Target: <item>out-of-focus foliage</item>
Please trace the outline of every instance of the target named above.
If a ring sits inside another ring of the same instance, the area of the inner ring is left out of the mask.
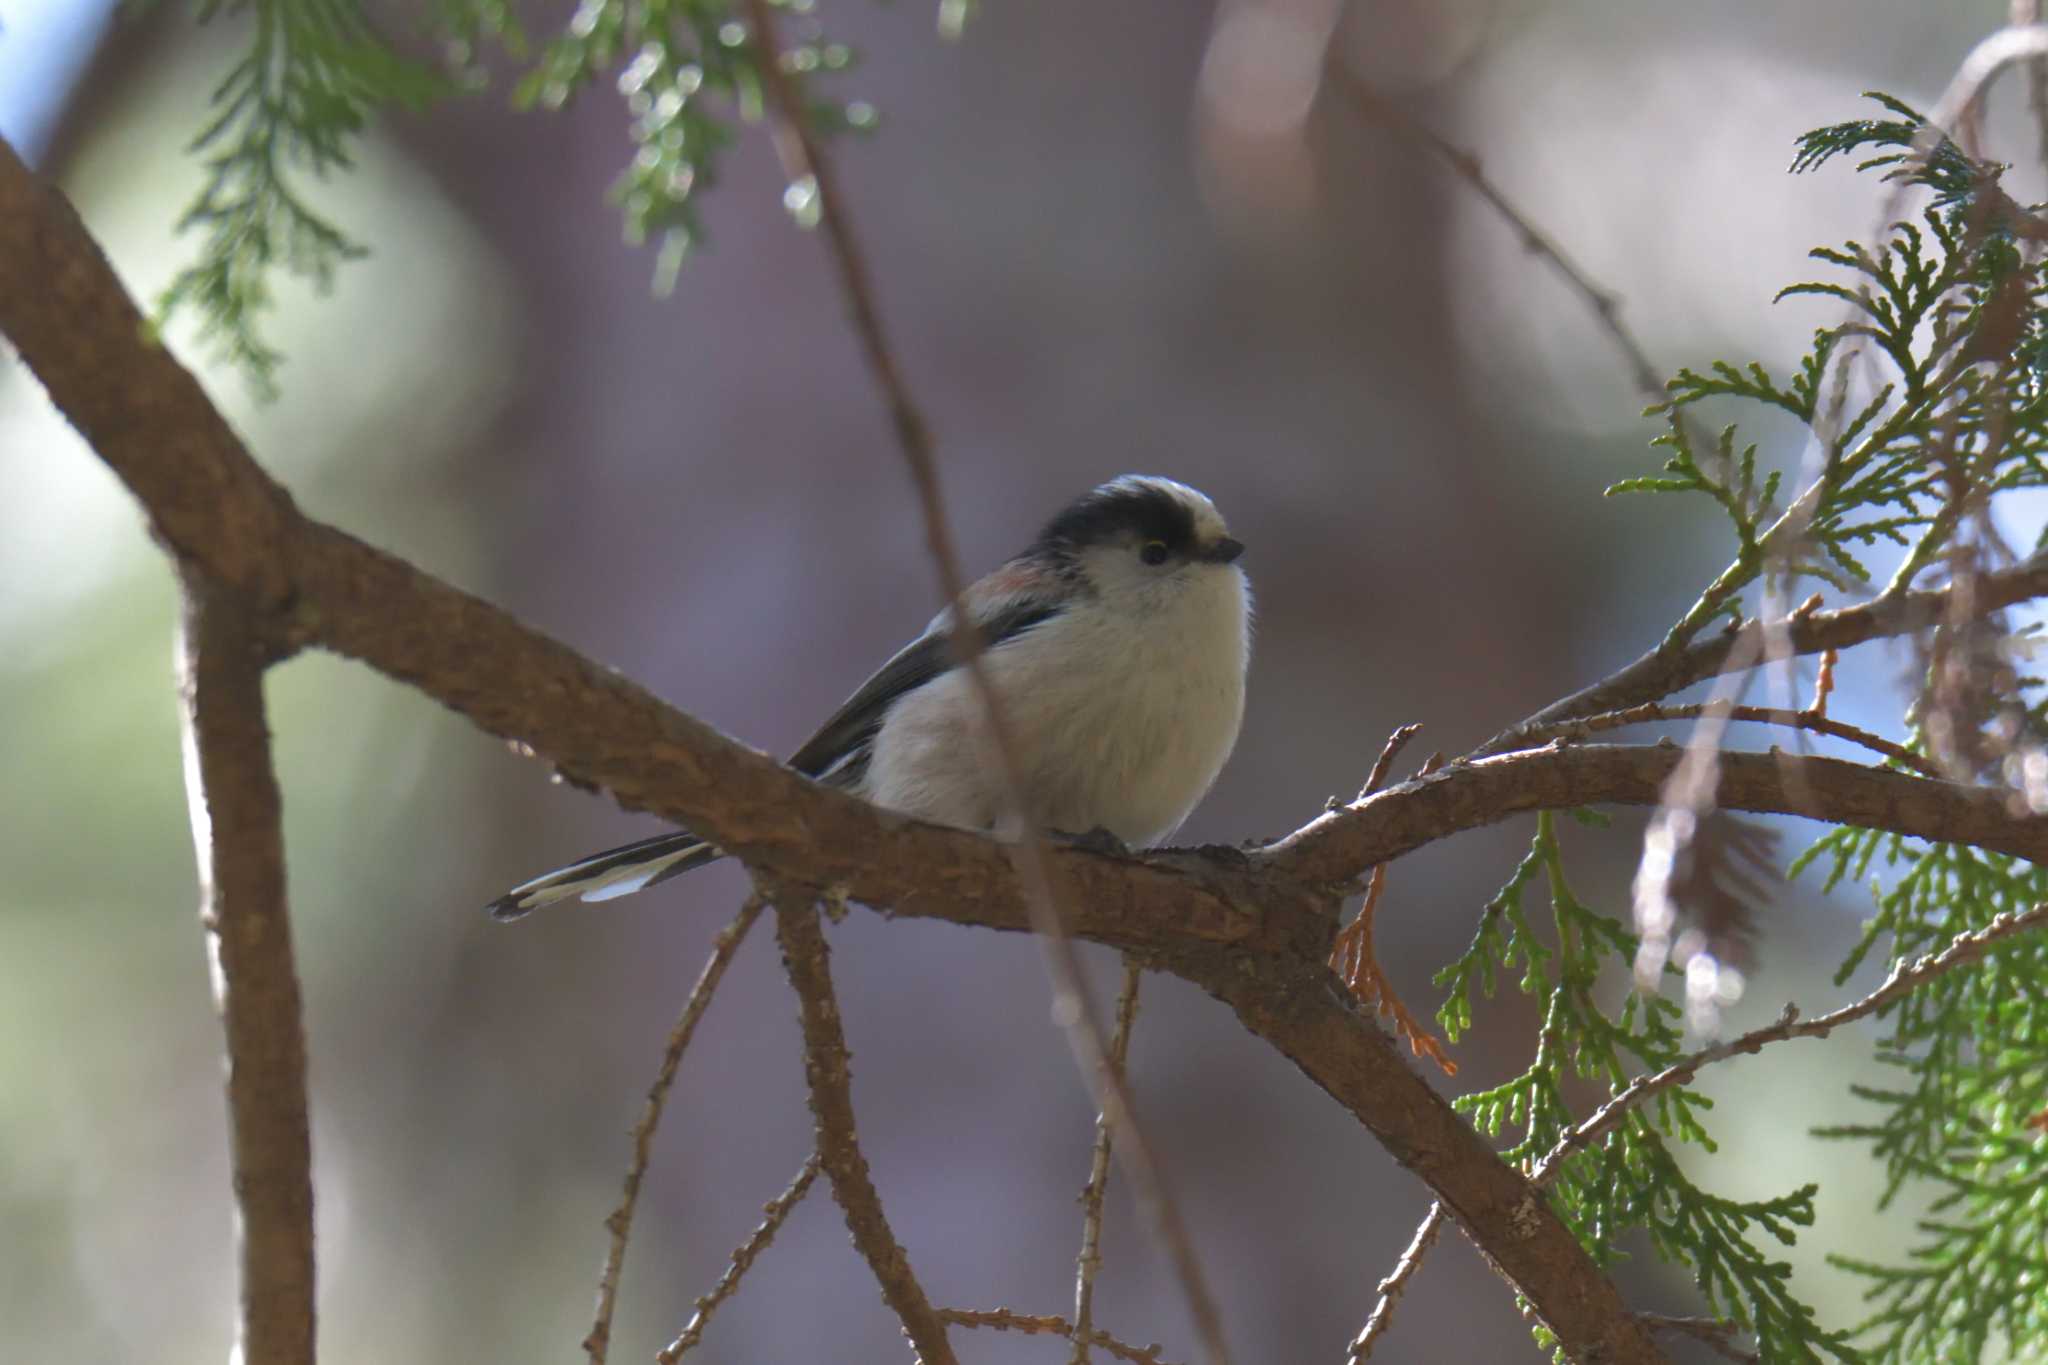
[[[761,54],[737,6],[725,0],[585,0],[531,59],[534,43],[510,0],[440,0],[421,17],[427,38],[445,44],[453,59],[447,71],[404,54],[370,25],[358,0],[201,0],[198,18],[244,17],[250,25],[249,47],[213,92],[211,118],[191,145],[206,158],[207,181],[179,225],[205,233],[198,254],[158,299],[159,322],[188,308],[197,314],[202,334],[265,395],[274,394],[280,353],[262,339],[260,318],[271,301],[271,273],[279,268],[327,286],[336,268],[368,248],[307,202],[304,181],[349,168],[352,148],[370,118],[389,107],[419,109],[440,98],[487,87],[483,53],[494,46],[529,67],[514,89],[517,104],[558,109],[598,80],[612,78],[630,113],[633,155],[614,187],[629,242],[660,241],[656,282],[665,288],[701,229],[695,195],[714,182],[736,119],[760,116]],[[825,40],[805,0],[770,0],[798,16],[799,33],[784,42],[783,67],[803,87],[805,76],[848,68],[854,57],[847,46]],[[809,121],[820,132],[870,128],[876,117],[869,104],[809,98]],[[785,202],[800,223],[814,221],[813,189],[793,185]]]
[[[371,29],[354,0],[209,0],[198,9],[201,20],[248,12],[252,18],[250,46],[212,93],[213,115],[191,145],[207,159],[205,186],[180,220],[180,228],[204,231],[198,259],[179,273],[158,300],[160,319],[188,306],[198,313],[203,336],[246,373],[262,393],[272,393],[281,354],[262,340],[256,319],[271,304],[271,272],[278,266],[327,286],[337,266],[365,250],[340,227],[308,205],[296,177],[350,168],[352,147],[372,112],[387,105],[420,108],[449,87],[433,71],[398,55]]]

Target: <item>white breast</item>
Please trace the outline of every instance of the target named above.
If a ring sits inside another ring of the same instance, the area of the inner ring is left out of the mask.
[[[1132,846],[1146,846],[1169,836],[1205,794],[1230,754],[1241,723],[1249,648],[1249,592],[1244,575],[1234,567],[1201,565],[1144,586],[1145,598],[1067,611],[987,654],[985,664],[1017,740],[1023,785],[1035,819],[1052,829],[1076,834],[1104,827]],[[983,730],[981,707],[966,676],[956,669],[906,697],[891,710],[877,736],[862,793],[879,804],[934,821],[978,829],[993,825],[1004,803]]]

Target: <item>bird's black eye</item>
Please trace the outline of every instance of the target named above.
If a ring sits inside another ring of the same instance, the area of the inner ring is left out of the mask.
[[[1164,541],[1155,539],[1144,542],[1139,551],[1141,561],[1147,565],[1156,566],[1165,562],[1169,556],[1169,549]]]

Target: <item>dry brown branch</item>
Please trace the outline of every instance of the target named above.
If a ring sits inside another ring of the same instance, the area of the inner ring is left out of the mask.
[[[639,1191],[649,1160],[652,1140],[683,1055],[730,962],[765,905],[761,897],[753,893],[715,938],[713,947],[669,1035],[656,1076],[649,1089],[641,1116],[631,1131],[633,1147],[620,1202],[604,1223],[611,1239],[601,1273],[593,1325],[582,1345],[593,1365],[603,1365],[607,1355],[617,1291]]]
[[[1447,1075],[1456,1075],[1457,1068],[1433,1034],[1412,1016],[1377,961],[1373,938],[1375,918],[1386,880],[1386,866],[1373,866],[1361,907],[1350,923],[1336,935],[1329,964],[1353,995],[1374,1014],[1389,1013],[1400,1036],[1407,1040],[1414,1054],[1428,1057]],[[1417,723],[1398,727],[1388,738],[1357,798],[1360,802],[1381,789],[1400,751],[1422,728]]]
[[[1530,735],[1531,746],[1558,738],[1581,739],[1598,732],[1642,724],[1698,719],[1710,712],[1736,722],[1769,724],[1837,738],[1863,747],[1936,780],[1944,775],[1931,761],[1899,744],[1852,725],[1830,719],[1820,709],[1798,710],[1707,702],[1679,705],[1651,702],[1619,711],[1556,723]],[[1822,658],[1831,658],[1833,651],[1827,651]]]
[[[949,1324],[970,1328],[986,1328],[1001,1331],[1013,1330],[1030,1335],[1056,1335],[1070,1337],[1075,1333],[1074,1325],[1055,1315],[1029,1315],[999,1308],[992,1310],[941,1309],[938,1314]],[[1135,1365],[1166,1365],[1159,1357],[1164,1348],[1156,1343],[1137,1349],[1099,1330],[1089,1332],[1088,1343]]]
[[[1378,1300],[1364,1327],[1348,1348],[1347,1361],[1355,1363],[1368,1358],[1377,1340],[1389,1327],[1394,1307],[1423,1260],[1439,1236],[1445,1219],[1445,1210],[1442,1202],[1435,1202],[1430,1208],[1391,1272],[1377,1286]]]
[[[1087,1365],[1094,1327],[1093,1320],[1094,1281],[1101,1264],[1100,1237],[1114,1133],[1107,1113],[1098,1114],[1088,1179],[1081,1197],[1084,1219],[1081,1247],[1077,1257],[1075,1310],[1071,1338],[1074,1346],[1069,1365]],[[1130,1040],[1137,1012],[1142,969],[1135,961],[1126,958],[1115,1014],[1115,1022],[1106,1063],[1121,1075],[1125,1074]]]
[[[1002,703],[981,666],[981,632],[967,608],[967,584],[944,511],[930,429],[909,391],[883,326],[864,254],[859,246],[830,161],[814,137],[795,80],[783,68],[777,25],[768,0],[746,0],[748,22],[765,57],[760,63],[778,154],[789,177],[811,187],[839,283],[866,361],[888,408],[899,446],[917,489],[928,548],[953,617],[952,642],[986,714],[991,749],[1009,810],[1019,827],[1014,855],[1051,976],[1056,1018],[1061,1020],[1083,1076],[1095,1090],[1099,1109],[1123,1139],[1121,1155],[1155,1236],[1165,1248],[1189,1307],[1210,1365],[1229,1365],[1220,1315],[1192,1241],[1118,1071],[1106,1064],[1107,1042],[1045,864],[1045,849],[1021,784],[1018,751]]]
[[[1383,787],[1394,762],[1405,747],[1421,730],[1421,724],[1410,723],[1400,726],[1390,734],[1371,770],[1356,799],[1362,801]]]
[[[763,1220],[744,1243],[735,1250],[727,1267],[711,1291],[696,1300],[692,1317],[679,1336],[655,1354],[658,1365],[671,1365],[701,1341],[703,1333],[719,1305],[735,1292],[741,1279],[759,1256],[769,1245],[792,1210],[804,1198],[821,1167],[821,1157],[815,1151],[806,1160],[788,1187],[779,1195],[763,1206]]]
[[[1684,749],[1668,741],[1651,747],[1561,744],[1457,763],[1321,817],[1262,851],[1254,864],[1310,886],[1336,886],[1357,875],[1357,869],[1406,853],[1452,831],[1475,828],[1517,812],[1608,803],[1656,806],[1664,783],[1684,757]],[[2048,821],[2029,813],[2013,791],[1937,780],[1823,757],[1770,753],[1729,752],[1722,755],[1714,801],[1721,809],[1800,816],[1945,842],[1961,843],[2048,862]],[[1799,776],[1795,783],[1785,775],[1788,761]]]
[[[1647,1314],[1637,1316],[1652,1331],[1685,1336],[1700,1343],[1715,1354],[1742,1365],[1758,1365],[1761,1359],[1759,1352],[1746,1350],[1735,1344],[1734,1338],[1744,1331],[1739,1324],[1710,1318]]]
[[[314,1228],[305,1044],[287,901],[280,798],[272,760],[262,684],[271,651],[239,603],[197,574],[187,574],[179,657],[183,749],[200,893],[200,910],[225,1037],[231,1172],[237,1216],[239,1299],[235,1357],[252,1365],[311,1365],[315,1357]]]
[[[1549,705],[1472,751],[1475,758],[1526,746],[1525,737],[1561,721],[1620,710],[1660,699],[1710,677],[1752,664],[1761,654],[1765,637],[1780,639],[1792,657],[1845,649],[1876,639],[1918,632],[1945,620],[1951,594],[1947,588],[1887,593],[1868,603],[1829,611],[1795,611],[1788,616],[1764,622],[1754,620],[1674,649],[1655,648],[1605,679]],[[1981,575],[1973,581],[1972,613],[1980,617],[2048,593],[2048,553],[2037,553],[2007,569]]]
[[[1414,1055],[1428,1057],[1446,1076],[1454,1076],[1458,1069],[1434,1034],[1410,1012],[1377,960],[1374,944],[1374,923],[1387,876],[1385,863],[1373,867],[1362,903],[1352,921],[1337,933],[1328,962],[1349,991],[1374,1015],[1386,1014],[1391,1017],[1398,1035],[1407,1041]]]
[[[2025,912],[2000,914],[1981,930],[1960,934],[1939,953],[1924,956],[1911,963],[1896,961],[1885,982],[1863,998],[1821,1016],[1801,1022],[1797,1006],[1788,1003],[1775,1023],[1699,1050],[1658,1072],[1636,1079],[1561,1139],[1531,1172],[1531,1183],[1540,1188],[1550,1182],[1573,1153],[1603,1139],[1623,1122],[1629,1113],[1658,1092],[1691,1082],[1702,1067],[1739,1055],[1753,1054],[1770,1044],[1796,1038],[1824,1037],[1838,1027],[1883,1009],[1935,977],[1982,958],[1999,943],[2048,922],[2048,902]]]
[[[876,1277],[884,1301],[898,1318],[923,1365],[958,1365],[946,1332],[890,1227],[860,1146],[851,1096],[850,1055],[845,1043],[829,962],[829,952],[816,907],[805,894],[781,887],[771,893],[786,973],[798,998],[811,1111],[814,1117],[818,1160],[828,1177],[854,1243]]]
[[[1825,718],[1828,699],[1836,687],[1835,672],[1840,658],[1837,650],[1830,648],[1821,651],[1818,661],[1813,696],[1807,711],[1818,717]]]

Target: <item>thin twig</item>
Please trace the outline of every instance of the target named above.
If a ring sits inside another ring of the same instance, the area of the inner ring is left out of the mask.
[[[906,1253],[893,1234],[860,1147],[851,1095],[850,1065],[829,965],[829,952],[815,905],[802,893],[779,887],[770,890],[786,972],[798,998],[810,1108],[815,1121],[817,1154],[843,1212],[853,1242],[874,1273],[885,1302],[898,1319],[923,1365],[958,1365],[943,1324],[913,1272]]]
[[[1395,1305],[1407,1288],[1408,1283],[1439,1236],[1446,1217],[1446,1209],[1440,1200],[1433,1203],[1391,1272],[1376,1286],[1379,1297],[1374,1309],[1361,1331],[1349,1346],[1346,1359],[1353,1365],[1369,1357],[1377,1339],[1387,1330]]]
[[[652,1141],[682,1057],[726,969],[764,907],[764,899],[757,893],[749,895],[734,917],[715,937],[712,949],[668,1037],[657,1074],[648,1091],[641,1116],[631,1129],[632,1153],[624,1180],[621,1201],[604,1222],[611,1240],[601,1272],[593,1326],[582,1344],[592,1365],[605,1365],[617,1293],[639,1191],[649,1162]]]
[[[1931,778],[1941,778],[1945,775],[1931,761],[1901,745],[1853,725],[1831,719],[1818,710],[1801,710],[1702,702],[1680,705],[1652,703],[1539,728],[1526,737],[1530,748],[1557,738],[1580,739],[1601,731],[1641,724],[1697,719],[1711,711],[1732,721],[1768,724],[1820,734],[1854,743]]]
[[[1766,638],[1783,638],[1793,655],[1808,655],[1829,649],[1844,650],[1871,640],[1914,633],[1944,620],[1952,607],[1949,587],[1881,595],[1873,601],[1829,611],[1796,610],[1787,616],[1744,625],[1698,639],[1674,653],[1657,646],[1606,678],[1553,703],[1493,737],[1466,757],[1477,758],[1528,747],[1526,737],[1559,721],[1623,709],[1665,697],[1710,677],[1748,667],[1757,657]],[[1976,579],[1969,609],[1978,617],[2048,593],[2048,552],[2038,552],[2008,569],[1991,572]]]
[[[1711,1318],[1639,1313],[1636,1318],[1653,1332],[1663,1332],[1686,1336],[1701,1343],[1716,1354],[1739,1365],[1758,1365],[1761,1359],[1760,1352],[1745,1350],[1732,1340],[1745,1330],[1737,1323]]]
[[[1622,355],[1632,383],[1648,403],[1663,408],[1671,426],[1681,429],[1691,449],[1712,453],[1718,447],[1691,428],[1677,408],[1668,406],[1670,398],[1660,371],[1640,341],[1621,318],[1621,298],[1580,266],[1554,237],[1539,227],[1485,174],[1479,157],[1411,116],[1364,81],[1340,60],[1332,60],[1324,64],[1333,84],[1363,117],[1388,127],[1436,155],[1507,224],[1527,251],[1548,263],[1569,288],[1578,295]]]
[[[312,1365],[316,1337],[313,1202],[305,1042],[287,902],[280,801],[261,686],[269,653],[240,602],[193,569],[187,571],[179,653],[182,736],[187,791],[213,989],[224,1030],[232,1187],[237,1215],[239,1297],[235,1357],[255,1365]]]
[[[1394,762],[1402,750],[1420,731],[1422,727],[1419,723],[1409,723],[1399,727],[1390,734],[1356,799],[1362,801],[1380,789],[1384,784]]]
[[[1101,1263],[1100,1236],[1114,1133],[1106,1113],[1098,1115],[1089,1176],[1081,1198],[1084,1214],[1083,1238],[1077,1260],[1075,1308],[1070,1365],[1087,1365],[1093,1326],[1094,1279]],[[1135,959],[1126,958],[1107,1063],[1121,1076],[1125,1072],[1130,1039],[1137,1011],[1142,969]]]
[[[685,1353],[699,1343],[712,1315],[720,1304],[734,1293],[742,1277],[770,1243],[795,1206],[803,1199],[821,1168],[821,1157],[814,1151],[806,1160],[788,1187],[779,1195],[763,1206],[763,1221],[733,1254],[728,1266],[710,1292],[695,1301],[693,1316],[680,1335],[656,1354],[657,1365],[672,1365]]]
[[[1031,1335],[1072,1336],[1075,1330],[1072,1324],[1055,1315],[1028,1315],[999,1307],[993,1310],[940,1309],[939,1316],[949,1324],[974,1329],[1014,1330]],[[1164,1347],[1155,1343],[1142,1348],[1133,1347],[1104,1332],[1091,1331],[1089,1343],[1135,1365],[1166,1365],[1159,1357]]]
[[[1766,1045],[1795,1038],[1824,1037],[1838,1027],[1878,1011],[1937,976],[1980,959],[2001,942],[2048,923],[2048,902],[2024,912],[2000,914],[1981,930],[1960,934],[1943,950],[1910,963],[1898,960],[1884,983],[1863,998],[1812,1020],[1800,1021],[1797,1006],[1788,1003],[1776,1023],[1702,1049],[1660,1071],[1638,1078],[1566,1135],[1548,1152],[1531,1173],[1530,1184],[1539,1188],[1551,1182],[1571,1154],[1602,1139],[1621,1124],[1630,1112],[1659,1091],[1691,1082],[1702,1067],[1739,1055],[1756,1053]]]
[[[745,0],[749,22],[764,57],[759,64],[773,120],[775,144],[787,174],[814,187],[822,229],[863,354],[888,407],[899,445],[918,491],[928,546],[952,612],[954,650],[984,708],[1001,788],[1020,833],[1013,853],[1052,981],[1055,1018],[1062,1021],[1083,1076],[1095,1090],[1098,1107],[1121,1137],[1120,1155],[1155,1234],[1165,1248],[1184,1293],[1209,1365],[1228,1365],[1229,1355],[1219,1312],[1178,1207],[1166,1185],[1151,1144],[1137,1120],[1122,1078],[1105,1065],[1106,1041],[1064,919],[1054,899],[1043,848],[1019,775],[1022,769],[1002,703],[981,666],[981,635],[966,607],[966,582],[945,516],[929,428],[908,389],[881,322],[871,279],[829,161],[813,136],[801,97],[780,62],[781,46],[769,0]]]

